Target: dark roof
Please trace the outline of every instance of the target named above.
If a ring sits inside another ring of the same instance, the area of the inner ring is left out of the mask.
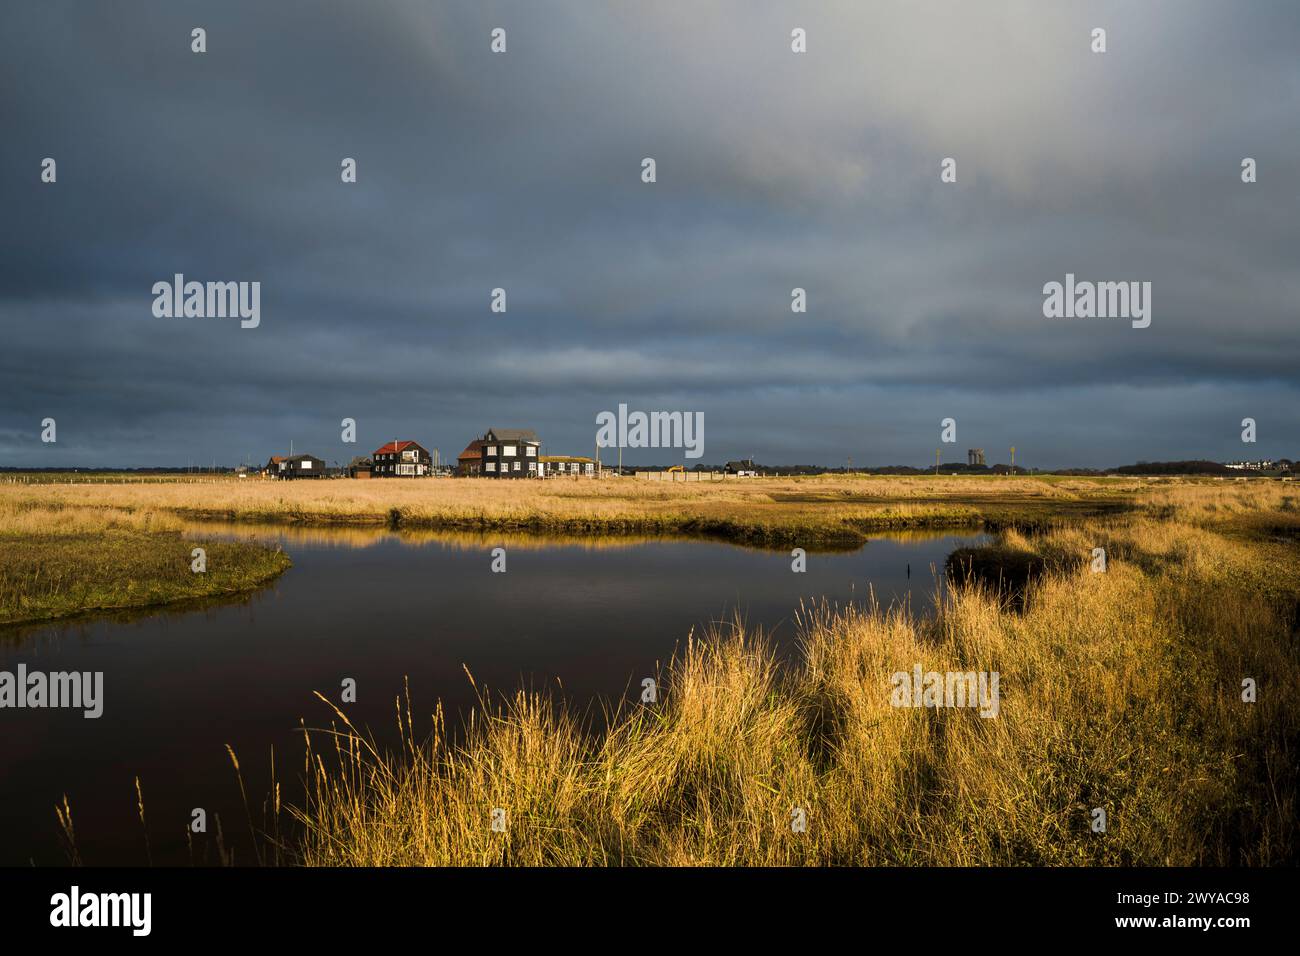
[[[484,438],[494,438],[500,441],[517,441],[540,442],[537,434],[531,429],[489,429]]]
[[[324,462],[324,459],[308,454],[296,454],[296,455],[284,457],[281,461],[293,463],[309,459],[311,460]]]

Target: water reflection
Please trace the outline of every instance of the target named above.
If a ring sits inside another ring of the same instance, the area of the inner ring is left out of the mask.
[[[363,527],[316,528],[195,523],[189,533],[256,538],[285,547],[295,564],[271,586],[231,602],[11,630],[0,644],[0,667],[104,672],[104,716],[92,721],[65,711],[7,710],[0,746],[0,864],[61,863],[53,810],[66,792],[73,808],[81,854],[88,863],[144,863],[134,781],[141,778],[155,862],[187,862],[185,827],[195,806],[222,816],[228,843],[250,852],[240,793],[225,747],[230,744],[239,756],[246,789],[255,804],[269,791],[272,749],[290,802],[301,752],[300,719],[318,727],[331,719],[313,691],[337,701],[343,679],[356,680],[358,698],[348,716],[383,740],[395,735],[394,700],[407,678],[417,714],[430,714],[440,700],[454,725],[475,703],[467,671],[493,694],[525,686],[554,691],[581,711],[615,705],[667,660],[692,631],[738,618],[770,635],[784,654],[797,649],[794,617],[802,601],[865,601],[869,587],[884,604],[906,600],[924,607],[948,552],[979,537],[913,533],[878,537],[850,552],[808,553],[806,573],[792,573],[790,552],[663,537],[546,536],[518,533],[441,532]],[[492,573],[490,551],[500,546],[508,553],[508,572]]]

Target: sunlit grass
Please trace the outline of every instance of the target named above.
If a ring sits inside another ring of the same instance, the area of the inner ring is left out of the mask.
[[[334,709],[335,732],[309,734],[308,799],[293,811],[303,833],[288,858],[310,865],[891,865],[1268,865],[1295,861],[1298,716],[1293,697],[1300,670],[1294,635],[1300,581],[1294,544],[1241,533],[1241,516],[1280,521],[1292,513],[1285,494],[1263,484],[1247,489],[1192,485],[1159,493],[1142,513],[1030,533],[1009,531],[995,547],[1039,555],[1047,571],[1029,583],[1018,604],[973,584],[951,589],[932,616],[919,616],[904,608],[804,609],[803,654],[795,667],[782,668],[761,636],[736,627],[693,642],[660,674],[660,702],[624,705],[600,731],[575,718],[561,701],[525,693],[483,704],[457,743],[450,741],[439,713],[427,738],[406,699],[395,702],[406,749],[383,753]],[[899,709],[890,705],[890,676],[919,662],[925,670],[998,671],[1001,712],[988,720],[972,710]],[[1093,547],[1107,550],[1107,572],[1089,570]],[[1258,682],[1258,701],[1242,702],[1242,680]],[[506,831],[491,830],[492,808],[507,811]],[[795,808],[807,812],[807,832],[790,827]],[[1105,833],[1090,828],[1096,807],[1107,813]]]
[[[290,565],[284,552],[251,543],[189,538],[181,535],[182,522],[174,516],[148,511],[80,506],[52,507],[29,501],[16,503],[6,498],[0,508],[0,625],[50,619],[91,611],[136,608],[240,593],[268,582]],[[199,574],[192,570],[192,549],[198,545],[206,550],[207,571]]]
[[[1143,483],[1124,479],[1105,480],[974,477],[858,477],[733,479],[713,482],[653,482],[630,478],[598,481],[585,479],[523,480],[463,479],[270,481],[257,479],[33,485],[0,484],[0,517],[28,508],[107,509],[117,512],[208,520],[329,525],[369,525],[473,531],[525,531],[570,534],[686,534],[773,545],[813,544],[823,541],[858,542],[873,531],[963,527],[1085,516],[1126,504]]]

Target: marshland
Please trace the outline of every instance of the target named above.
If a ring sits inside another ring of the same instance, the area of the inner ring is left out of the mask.
[[[106,580],[165,576],[201,542],[236,569],[252,555],[293,566],[263,587],[254,566],[241,601],[106,623],[94,618],[13,632],[0,646],[7,660],[37,656],[106,669],[106,727],[114,726],[114,682],[127,731],[102,730],[114,764],[76,783],[71,763],[36,796],[0,793],[55,830],[54,805],[72,813],[63,841],[85,863],[163,855],[167,847],[197,862],[357,865],[1014,864],[1268,865],[1295,861],[1300,510],[1292,485],[1276,482],[854,477],[756,480],[718,485],[484,481],[0,485],[6,607],[31,607],[39,576],[9,573],[9,556],[40,535],[65,536],[82,549],[97,535],[158,540],[158,549],[114,548],[101,559]],[[969,710],[891,707],[891,674],[922,669],[1000,674],[1001,705],[994,720]],[[82,729],[27,714],[33,735],[55,753],[85,750]],[[187,833],[190,807],[220,808],[221,832]],[[180,733],[162,741],[147,716],[162,705]],[[498,545],[509,553],[509,573],[492,575],[487,554]],[[792,573],[791,549],[809,550],[808,572]],[[346,675],[362,689],[355,704],[339,694]],[[1106,551],[1105,572],[1091,570],[1095,548]],[[642,701],[643,678],[655,680],[655,700]],[[263,673],[234,666],[259,659]]]
[[[511,482],[472,478],[358,482],[344,479],[289,482],[223,477],[145,481],[99,479],[0,484],[0,506],[7,514],[32,509],[112,509],[138,516],[168,515],[186,518],[328,525],[386,525],[406,527],[557,532],[680,533],[772,542],[860,542],[867,533],[898,528],[1037,522],[1107,513],[1125,505],[1136,492],[1151,484],[1140,479],[966,476],[879,477],[863,475],[749,479],[696,483],[649,482],[631,478],[597,481],[582,478]]]

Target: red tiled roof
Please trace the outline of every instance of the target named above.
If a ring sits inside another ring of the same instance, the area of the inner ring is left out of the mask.
[[[478,439],[471,442],[466,448],[458,457],[458,461],[474,460],[482,458],[482,450],[485,444],[483,440]]]
[[[395,442],[390,442],[375,451],[373,455],[398,453],[417,443],[413,441],[397,441]]]

